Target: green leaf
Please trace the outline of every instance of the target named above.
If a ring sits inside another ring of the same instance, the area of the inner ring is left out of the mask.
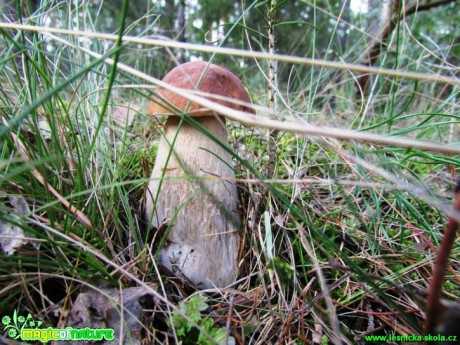
[[[214,322],[211,318],[207,318],[202,322],[201,326],[208,336],[203,335],[205,334],[200,334],[198,340],[198,344],[203,345],[211,345],[215,343],[224,345],[228,344],[229,345],[235,345],[235,339],[230,336],[227,337],[227,332],[225,328],[221,327],[215,327]],[[209,337],[211,337],[213,341],[210,341]]]

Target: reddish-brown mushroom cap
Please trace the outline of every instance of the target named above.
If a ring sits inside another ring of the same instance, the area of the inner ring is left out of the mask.
[[[197,90],[201,92],[225,97],[234,99],[241,102],[250,104],[250,99],[244,85],[238,77],[230,71],[220,66],[203,61],[195,61],[182,64],[174,68],[164,77],[163,82],[167,83],[175,87],[190,90]],[[156,91],[167,101],[161,100],[155,100],[150,103],[148,109],[149,114],[155,115],[164,114],[172,114],[172,108],[170,104],[182,111],[187,110],[187,114],[191,116],[197,116],[210,115],[212,112],[196,103],[191,103],[188,99],[178,95],[176,93],[160,87]],[[205,98],[222,105],[241,111],[255,114],[253,109],[247,106],[229,101],[208,96],[202,96]]]

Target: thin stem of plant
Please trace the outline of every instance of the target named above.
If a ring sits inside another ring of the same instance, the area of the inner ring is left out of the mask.
[[[269,66],[268,75],[269,79],[268,88],[268,101],[270,110],[273,114],[277,113],[277,63],[275,59],[268,59]],[[273,129],[269,131],[268,148],[268,154],[269,158],[267,176],[270,177],[274,177],[275,169],[277,146],[277,137],[279,130],[277,129]],[[270,6],[268,9],[268,38],[269,54],[274,55],[275,53],[275,33],[276,11],[276,6],[277,0],[271,0]]]
[[[434,334],[439,319],[441,319],[440,314],[442,312],[441,301],[445,273],[448,267],[449,257],[455,241],[457,231],[459,227],[459,222],[453,218],[449,218],[444,235],[436,259],[429,293],[427,301],[427,315],[425,325],[425,335]],[[455,191],[454,208],[456,211],[460,211],[460,181],[458,181]]]

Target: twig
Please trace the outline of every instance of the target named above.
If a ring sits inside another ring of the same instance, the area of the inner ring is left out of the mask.
[[[284,321],[284,323],[282,327],[278,342],[275,344],[278,345],[286,344],[286,337],[290,329],[291,324],[292,320],[296,313],[299,309],[297,305],[300,297],[296,299],[296,300],[293,304],[289,309],[289,312],[287,317]]]
[[[451,216],[448,221],[442,242],[435,261],[434,270],[427,302],[427,315],[425,323],[425,335],[433,334],[438,320],[440,319],[441,305],[440,300],[441,300],[444,277],[448,264],[450,253],[454,244],[457,230],[459,226],[459,222]],[[455,189],[454,206],[455,210],[460,211],[460,180],[459,180]]]

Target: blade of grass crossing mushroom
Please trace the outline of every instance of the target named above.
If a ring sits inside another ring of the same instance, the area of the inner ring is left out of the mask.
[[[460,146],[433,143],[424,141],[410,139],[405,137],[397,137],[387,136],[371,133],[367,133],[330,127],[321,127],[303,123],[304,122],[292,122],[272,120],[262,116],[255,115],[247,116],[247,113],[230,108],[196,95],[192,92],[172,86],[122,63],[118,63],[119,69],[138,77],[154,85],[167,89],[196,103],[227,117],[228,119],[239,122],[246,126],[251,126],[270,129],[277,129],[301,135],[305,135],[323,137],[330,137],[342,140],[379,144],[407,148],[411,148],[448,154],[460,154]],[[60,42],[76,49],[80,49],[90,55],[99,59],[103,59],[106,63],[110,64],[114,63],[113,59],[107,57],[104,59],[102,55],[81,47],[75,45],[63,39],[51,34],[47,35]]]

